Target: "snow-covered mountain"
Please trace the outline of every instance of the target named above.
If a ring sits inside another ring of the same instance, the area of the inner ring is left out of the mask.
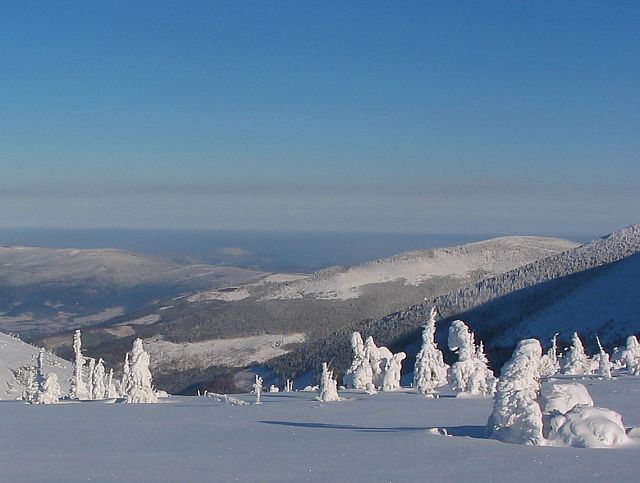
[[[543,237],[503,237],[482,242],[452,247],[409,252],[353,267],[334,267],[306,276],[299,274],[272,274],[250,282],[213,288],[159,302],[148,310],[121,317],[115,323],[85,330],[87,338],[84,346],[92,357],[101,357],[111,364],[118,363],[134,337],[147,339],[151,349],[160,353],[170,349],[171,357],[154,368],[163,377],[182,371],[201,371],[211,366],[243,367],[247,362],[264,360],[262,344],[264,334],[275,340],[289,341],[278,346],[271,357],[296,349],[302,340],[313,340],[368,319],[376,319],[394,311],[513,268],[576,247],[575,242]],[[43,343],[64,355],[69,355],[70,333],[44,338]],[[168,390],[179,391],[178,387],[172,386]]]
[[[35,365],[35,360],[39,352],[39,348],[24,342],[11,335],[0,333],[0,399],[15,399],[20,396],[24,388],[20,380],[20,371],[25,367]],[[45,373],[54,372],[58,375],[60,385],[63,391],[68,391],[69,382],[72,371],[72,364],[50,353],[46,353],[44,360],[45,364]]]
[[[25,337],[33,337],[71,328],[101,323],[143,307],[160,298],[171,297],[198,289],[219,287],[255,279],[265,275],[259,272],[231,267],[220,267],[208,265],[185,265],[164,259],[143,256],[120,250],[108,249],[56,249],[25,247],[0,247],[0,330],[18,332]]]
[[[337,364],[348,364],[349,353],[348,330],[358,328],[367,335],[372,335],[382,344],[404,348],[419,339],[420,327],[428,317],[430,307],[436,305],[444,319],[438,325],[442,342],[452,319],[461,318],[469,323],[495,360],[496,367],[500,366],[518,340],[527,337],[538,337],[546,344],[556,331],[566,341],[576,329],[589,339],[587,345],[593,345],[593,339],[597,333],[608,346],[619,344],[627,334],[640,332],[640,224],[635,224],[594,241],[468,285],[392,313],[375,321],[355,324],[350,328],[338,331],[325,339],[313,341],[273,363],[274,370],[282,372],[313,367],[319,361],[332,356]]]
[[[576,243],[567,240],[539,237],[512,236],[493,239],[454,247],[412,251],[353,267],[334,267],[297,280],[283,283],[262,298],[267,299],[288,299],[312,296],[319,299],[334,300],[344,300],[360,297],[363,289],[368,285],[399,281],[406,285],[417,286],[430,279],[441,277],[449,277],[465,280],[478,275],[488,276],[506,271],[542,258],[576,247]]]

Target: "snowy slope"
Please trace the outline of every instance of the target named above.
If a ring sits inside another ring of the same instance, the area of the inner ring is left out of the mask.
[[[574,331],[590,338],[587,345],[594,346],[593,336],[597,334],[604,343],[618,343],[628,335],[640,333],[640,255],[634,255],[616,263],[609,265],[590,276],[572,282],[572,287],[564,297],[554,301],[510,327],[493,341],[494,346],[511,346],[515,340],[531,337],[538,337],[546,343],[558,331],[564,340],[568,340]]]
[[[21,395],[23,388],[14,376],[14,371],[25,366],[33,366],[35,359],[40,349],[28,344],[7,334],[0,333],[0,399],[15,399]],[[49,353],[45,355],[45,373],[54,372],[58,374],[60,384],[63,391],[68,391],[68,382],[70,378],[72,364]]]
[[[0,298],[0,330],[18,332],[24,337],[32,338],[67,329],[95,325],[143,308],[160,298],[172,297],[200,289],[211,289],[257,279],[267,274],[259,272],[231,267],[220,267],[208,265],[184,265],[166,259],[143,256],[121,250],[107,249],[56,249],[25,247],[0,247],[0,288],[4,296]]]
[[[301,298],[308,295],[321,299],[338,299],[342,300],[359,297],[362,286],[401,280],[408,285],[416,285],[435,277],[467,278],[476,271],[481,271],[487,275],[497,274],[577,246],[574,242],[559,239],[539,237],[520,237],[515,236],[499,238],[448,248],[431,249],[408,252],[349,268],[334,267],[317,273],[309,277],[283,284],[263,299],[278,299]]]
[[[263,405],[232,406],[207,397],[172,397],[156,405],[103,404],[96,402],[62,404],[54,406],[33,406],[12,402],[0,402],[0,482],[150,481],[337,482],[408,482],[427,481],[450,482],[575,482],[580,481],[613,482],[637,481],[639,444],[607,450],[522,446],[484,439],[484,429],[492,407],[492,399],[450,398],[428,399],[413,392],[382,393],[372,396],[350,391],[340,393],[348,400],[324,404],[313,400],[317,393],[291,393],[263,394]],[[640,426],[640,411],[636,400],[640,390],[640,378],[625,377],[609,381],[584,380],[596,404],[620,412],[627,427]],[[445,428],[450,436],[438,435],[438,428]],[[250,394],[239,397],[252,402]]]

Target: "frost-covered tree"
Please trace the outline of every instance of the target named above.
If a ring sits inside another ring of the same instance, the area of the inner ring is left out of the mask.
[[[575,331],[572,337],[572,343],[565,357],[564,362],[563,373],[569,375],[583,375],[591,373],[591,364],[584,350],[584,347],[577,333]]]
[[[533,445],[540,445],[544,443],[542,413],[537,400],[540,391],[539,368],[542,351],[540,344],[536,339],[527,339],[519,342],[510,360],[503,368],[494,399],[494,408],[487,424],[487,432],[489,437],[506,442]]]
[[[284,388],[284,392],[292,392],[293,390],[293,381],[289,379],[286,379],[285,385]]]
[[[597,343],[599,348],[598,361],[598,375],[606,379],[611,379],[612,375],[611,374],[612,364],[611,364],[609,355],[604,349],[600,341],[599,337],[596,337]]]
[[[152,376],[149,367],[150,359],[149,355],[144,349],[142,340],[138,338],[134,342],[131,353],[130,372],[126,389],[126,394],[125,401],[128,403],[158,403],[158,398],[152,386]]]
[[[82,354],[81,343],[81,334],[80,330],[76,330],[74,334],[73,343],[74,357],[73,374],[70,387],[70,397],[73,399],[87,399],[89,394],[84,378],[84,369],[85,359]]]
[[[88,358],[89,363],[88,364],[88,381],[87,385],[88,393],[88,399],[94,399],[93,394],[94,396],[94,386],[95,382],[94,378],[95,364],[96,362],[94,358]]]
[[[338,394],[337,387],[337,381],[333,377],[333,372],[329,370],[326,362],[324,362],[322,366],[322,372],[319,389],[320,392],[317,400],[325,402],[331,402],[338,401],[341,399]]]
[[[100,357],[97,362],[93,371],[92,383],[92,399],[104,399],[107,391],[105,376],[105,370],[103,361]]]
[[[552,339],[552,344],[547,353],[542,356],[540,364],[540,377],[550,377],[556,374],[560,371],[560,365],[558,357],[557,346],[557,339],[558,333],[556,333]]]
[[[496,390],[497,380],[493,372],[489,367],[489,362],[485,354],[483,342],[480,342],[477,348],[474,360],[475,369],[469,380],[470,390],[469,392],[473,394],[481,394],[484,396],[493,396]]]
[[[122,397],[126,397],[126,388],[128,387],[130,378],[131,368],[129,355],[128,351],[125,355],[125,359],[123,365],[123,373],[120,384],[120,392]]]
[[[113,369],[111,368],[107,376],[106,381],[106,391],[104,397],[107,398],[118,398],[118,393],[114,379],[113,375]]]
[[[626,348],[622,352],[622,358],[629,374],[636,375],[636,376],[640,375],[640,344],[637,339],[635,335],[627,336],[626,343]]]
[[[36,399],[37,395],[39,391],[39,386],[37,380],[36,371],[36,367],[30,366],[26,369],[25,388],[22,394],[21,399],[28,403],[34,403]]]
[[[448,365],[444,363],[443,355],[435,343],[436,319],[437,307],[432,307],[429,318],[424,327],[422,333],[422,346],[416,357],[413,379],[413,386],[419,393],[426,394],[434,392],[436,388],[446,384]]]
[[[459,394],[463,393],[489,395],[493,394],[495,382],[495,378],[492,371],[488,367],[488,363],[483,350],[475,346],[474,335],[462,320],[455,320],[450,327],[448,339],[449,348],[458,355],[458,361],[449,368],[447,377],[452,389]]]
[[[402,361],[406,358],[406,354],[403,351],[395,354],[386,362],[382,388],[383,391],[394,391],[400,388],[401,382],[401,375]]]
[[[260,376],[256,374],[255,377],[255,381],[253,385],[253,391],[251,391],[255,394],[256,398],[255,402],[256,406],[261,404],[261,396],[263,388],[263,380]]]
[[[343,380],[346,387],[350,389],[364,389],[368,383],[373,382],[373,371],[370,362],[371,344],[366,349],[361,336],[359,332],[353,332],[351,339],[351,345],[353,353],[353,359],[350,367],[345,374]],[[373,343],[372,337],[370,342]]]
[[[58,403],[61,396],[61,389],[58,380],[57,374],[53,373],[49,373],[46,377],[35,399],[35,403],[40,404],[54,404]]]

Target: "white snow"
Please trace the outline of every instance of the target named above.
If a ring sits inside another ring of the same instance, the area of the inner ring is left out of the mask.
[[[308,294],[320,299],[332,299],[343,300],[359,297],[362,286],[399,280],[409,285],[418,285],[430,278],[442,276],[461,278],[470,277],[475,271],[482,270],[489,275],[503,272],[556,253],[576,247],[576,243],[565,240],[539,237],[503,237],[495,239],[453,247],[408,252],[349,268],[334,267],[293,282],[284,284],[263,299],[282,299],[301,298]]]
[[[484,438],[484,425],[493,405],[490,399],[464,399],[445,397],[427,399],[412,390],[368,395],[360,391],[345,391],[346,403],[315,402],[316,392],[263,393],[261,405],[232,405],[217,397],[170,397],[152,405],[105,404],[96,401],[35,407],[12,401],[0,402],[0,480],[17,483],[38,481],[57,482],[104,481],[264,481],[297,482],[352,481],[356,482],[395,481],[482,482],[503,481],[531,482],[552,481],[557,483],[583,481],[610,482],[636,481],[640,448],[634,441],[605,452],[576,448],[511,445]],[[595,402],[622,414],[628,427],[640,426],[637,396],[640,392],[640,378],[624,377],[606,381],[586,381]],[[253,395],[243,395],[236,398],[252,403]]]
[[[223,289],[199,292],[186,298],[187,302],[193,303],[194,302],[202,302],[216,300],[226,301],[228,302],[242,300],[251,296],[249,292],[246,288],[239,288],[231,287]]]
[[[39,353],[39,348],[28,344],[7,334],[0,333],[0,399],[15,399],[20,396],[24,388],[16,379],[12,371],[23,366],[31,366],[35,365],[35,359]],[[69,382],[72,372],[72,364],[68,361],[62,359],[47,352],[44,359],[44,373],[47,374],[53,372],[58,375],[59,383],[64,393],[69,391]]]
[[[183,370],[193,368],[204,368],[214,365],[225,365],[233,367],[242,367],[254,362],[263,362],[271,358],[288,353],[282,346],[304,342],[305,335],[301,333],[291,334],[271,334],[225,339],[215,339],[191,343],[176,343],[164,340],[159,337],[153,337],[144,341],[146,349],[151,355],[151,368],[170,367],[174,369]]]

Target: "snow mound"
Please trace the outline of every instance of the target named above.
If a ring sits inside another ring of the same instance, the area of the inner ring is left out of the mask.
[[[624,428],[621,415],[614,411],[603,408],[578,405],[565,414],[560,414],[553,417],[550,422],[551,430],[548,438],[550,442],[574,447],[591,448],[607,447],[626,443],[629,439]]]
[[[543,384],[541,390],[541,401],[544,414],[552,414],[556,412],[564,415],[578,405],[593,407],[594,403],[588,391],[585,386],[579,383],[567,383],[557,384],[548,381]]]

